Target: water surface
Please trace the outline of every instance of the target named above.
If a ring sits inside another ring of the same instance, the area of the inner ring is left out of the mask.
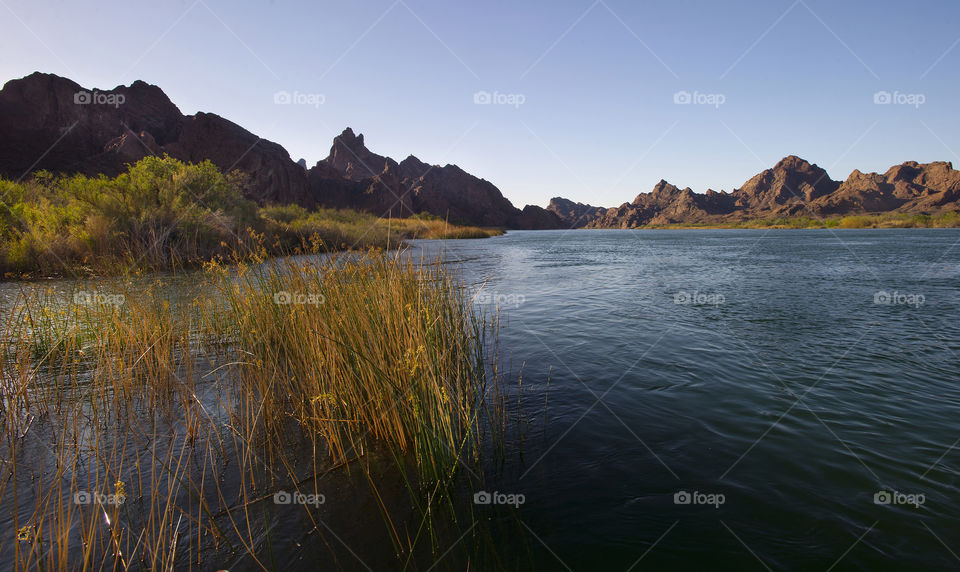
[[[519,231],[486,240],[415,241],[412,256],[441,257],[461,274],[480,310],[500,309],[500,353],[504,382],[514,387],[522,376],[519,406],[524,423],[510,426],[511,440],[505,464],[484,472],[486,490],[525,496],[522,506],[476,506],[480,531],[508,530],[491,540],[508,558],[528,554],[537,570],[711,569],[762,570],[959,569],[957,484],[960,467],[960,299],[960,229],[910,230],[803,230]],[[408,494],[389,473],[373,498],[359,473],[326,477],[317,482],[330,501],[315,513],[324,524],[320,534],[312,534],[313,524],[283,508],[262,502],[256,532],[274,530],[269,554],[279,568],[314,570],[319,562],[346,569],[388,569],[398,562],[385,531],[378,502],[401,508]],[[112,296],[111,282],[0,283],[0,308],[14,304],[24,288],[49,288],[68,304],[77,291]],[[444,534],[454,546],[435,569],[463,569],[472,526],[465,522]],[[205,551],[204,564],[238,570],[256,568],[248,559],[226,559],[202,539],[189,538]],[[208,295],[195,275],[182,274],[165,283],[181,299]],[[428,569],[436,557],[428,552],[417,557],[410,569]],[[467,505],[475,490],[457,490]],[[27,439],[43,440],[37,425]]]
[[[956,569],[960,566],[957,488],[960,465],[960,304],[960,230],[712,230],[512,232],[489,240],[416,243],[429,256],[438,253],[459,266],[481,305],[502,306],[501,350],[516,372],[522,369],[525,405],[540,431],[526,435],[522,465],[496,486],[526,495],[521,508],[488,507],[493,516],[517,510],[537,562],[543,569],[608,570],[676,568],[721,569]],[[717,505],[677,504],[685,492]]]

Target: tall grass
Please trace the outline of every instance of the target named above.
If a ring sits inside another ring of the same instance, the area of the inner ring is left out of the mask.
[[[854,215],[828,221],[828,226],[835,226],[841,228],[953,228],[960,227],[960,212],[947,212],[934,215],[927,214],[883,213],[863,215]]]
[[[408,221],[382,220],[371,214],[345,210],[321,209],[310,211],[296,205],[271,205],[260,207],[245,198],[246,178],[241,172],[222,173],[210,161],[190,165],[169,157],[148,157],[130,166],[127,172],[115,177],[62,176],[40,171],[21,183],[0,179],[0,276],[89,275],[197,267],[209,260],[254,252],[261,246],[274,256],[298,249],[308,251],[321,244],[324,251],[373,248],[394,248],[409,238],[482,238],[501,231],[458,226],[427,216]]]
[[[325,436],[334,462],[348,461],[369,437],[389,443],[400,451],[414,450],[420,467],[439,477],[466,442],[475,438],[478,409],[486,393],[486,376],[483,351],[487,343],[485,327],[474,317],[462,291],[441,268],[400,257],[367,255],[354,258],[339,257],[316,260],[279,260],[254,268],[241,266],[235,280],[221,279],[219,297],[225,303],[216,319],[230,330],[217,332],[244,349],[245,361],[237,370],[246,388],[257,395],[266,425],[291,418]]]
[[[853,229],[858,228],[953,228],[960,227],[960,212],[949,211],[935,214],[898,213],[894,212],[882,213],[872,213],[839,217],[817,218],[806,216],[767,218],[759,218],[735,221],[715,222],[687,223],[653,226],[649,228],[675,229],[680,228],[707,228],[794,229],[835,228]]]
[[[504,415],[495,366],[496,323],[474,313],[456,276],[439,264],[371,251],[268,260],[256,257],[228,267],[214,262],[189,279],[190,288],[174,281],[139,278],[78,284],[75,291],[28,289],[7,311],[2,343],[0,463],[0,518],[14,532],[0,537],[0,565],[17,569],[219,569],[236,563],[266,569],[284,566],[271,547],[294,547],[294,540],[272,531],[280,512],[298,515],[306,524],[296,534],[318,535],[342,565],[342,541],[313,506],[275,506],[273,494],[280,490],[329,495],[329,510],[340,503],[330,487],[362,474],[395,566],[435,560],[472,520],[457,503],[456,486],[477,470],[480,454],[499,439]],[[397,494],[411,504],[398,512]],[[97,494],[102,502],[82,502]]]

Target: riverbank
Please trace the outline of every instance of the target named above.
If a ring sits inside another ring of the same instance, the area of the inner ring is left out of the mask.
[[[311,211],[296,205],[271,205],[260,207],[243,197],[248,181],[237,171],[225,175],[209,161],[193,165],[170,158],[147,157],[116,177],[59,176],[41,172],[22,182],[0,180],[0,275],[6,279],[124,274],[198,267],[211,260],[241,260],[251,255],[275,256],[305,252],[396,248],[409,239],[483,238],[503,234],[503,230],[456,225],[426,214],[404,219],[382,219],[367,213],[345,210],[321,209]]]
[[[68,291],[32,286],[6,308],[0,384],[4,407],[0,416],[0,522],[17,537],[0,541],[0,564],[9,569],[146,568],[276,568],[307,538],[335,568],[351,567],[338,539],[360,535],[364,546],[382,545],[385,549],[363,555],[380,568],[433,560],[460,536],[475,527],[472,504],[460,501],[481,489],[483,451],[497,448],[505,421],[495,365],[496,322],[475,313],[458,279],[442,265],[374,252],[250,261],[228,266],[212,262],[183,284],[170,275],[72,282]],[[468,541],[451,561],[475,562],[478,542]]]
[[[828,228],[858,229],[881,228],[960,228],[960,212],[949,212],[935,215],[899,213],[880,213],[818,219],[809,217],[785,217],[770,219],[753,219],[728,222],[657,225],[640,227],[650,229],[805,229]]]

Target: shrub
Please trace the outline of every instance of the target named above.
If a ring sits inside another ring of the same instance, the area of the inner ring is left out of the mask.
[[[74,175],[68,176],[39,172],[23,183],[0,180],[0,275],[57,275],[122,270],[131,271],[168,269],[223,257],[234,259],[254,255],[304,251],[319,247],[328,250],[398,247],[407,238],[487,237],[496,232],[452,225],[426,212],[413,220],[381,220],[371,214],[347,210],[320,209],[311,212],[299,205],[269,205],[261,208],[243,196],[249,180],[240,171],[223,174],[209,161],[191,165],[166,156],[144,158],[117,177]]]

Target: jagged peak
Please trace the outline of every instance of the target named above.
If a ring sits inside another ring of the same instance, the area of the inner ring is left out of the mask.
[[[348,127],[339,133],[341,134],[333,138],[334,145],[341,143],[352,148],[359,148],[365,146],[363,140],[363,133],[358,134],[354,133],[352,128]]]
[[[39,81],[51,81],[63,83],[67,83],[72,85],[79,86],[74,80],[56,74],[37,71],[21,78],[15,78],[8,81],[7,84],[16,83],[31,83]]]
[[[355,134],[352,128],[348,126],[342,131],[340,135],[335,138],[335,140],[351,145],[356,144],[363,146],[364,144],[364,134]]]
[[[776,164],[774,168],[790,166],[791,165],[806,165],[810,163],[804,159],[796,155],[791,154],[784,157],[779,161]]]
[[[85,88],[75,81],[69,78],[50,73],[36,71],[26,76],[9,80],[6,84],[30,84],[40,82],[51,82],[70,86],[73,89],[88,89],[106,92],[151,90],[161,93],[166,97],[166,95],[159,86],[147,82],[141,79],[134,80],[130,85],[120,84],[108,90],[101,90],[95,87],[91,88]]]
[[[404,159],[400,163],[401,166],[405,167],[414,166],[418,166],[416,167],[427,165],[427,164],[414,155],[410,154]]]
[[[674,193],[682,191],[677,186],[670,183],[664,179],[661,179],[654,187],[651,194],[657,195],[665,193]]]
[[[132,89],[137,89],[152,88],[159,89],[159,87],[153,84],[151,84],[141,79],[137,79],[132,82],[128,87]],[[121,84],[115,88],[126,87]]]
[[[826,172],[816,164],[808,161],[796,155],[789,155],[779,160],[772,169],[774,171],[807,171]]]

